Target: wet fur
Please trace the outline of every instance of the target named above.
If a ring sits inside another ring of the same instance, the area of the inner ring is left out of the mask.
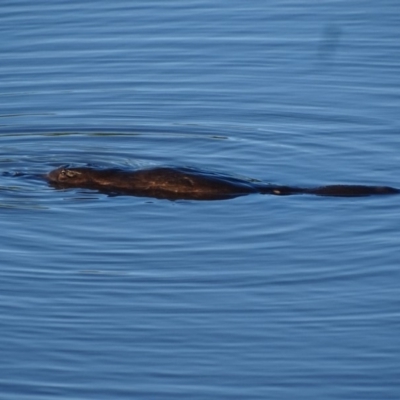
[[[96,190],[106,193],[128,194],[136,196],[163,198],[173,200],[179,199],[198,200],[213,200],[226,199],[254,193],[277,195],[312,194],[321,196],[356,197],[400,193],[399,189],[386,186],[340,185],[331,185],[312,188],[306,188],[264,184],[237,178],[227,175],[219,174],[187,168],[178,168],[162,167],[133,171],[126,171],[114,169],[99,170],[91,168],[65,168],[61,167],[50,172],[46,177],[50,184],[58,188],[84,188]]]

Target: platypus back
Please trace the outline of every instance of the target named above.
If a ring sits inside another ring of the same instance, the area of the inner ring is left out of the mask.
[[[258,192],[251,182],[223,175],[200,171],[189,168],[179,168],[159,167],[155,168],[133,171],[126,171],[109,169],[105,170],[98,170],[90,168],[60,168],[50,172],[47,176],[49,182],[54,186],[60,188],[71,188],[75,187],[93,189],[105,192],[123,193],[138,196],[165,198],[173,200],[179,199],[198,200],[214,200],[225,199]]]

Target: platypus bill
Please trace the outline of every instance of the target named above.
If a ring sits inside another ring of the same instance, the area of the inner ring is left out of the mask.
[[[331,185],[312,188],[305,188],[288,186],[274,185],[237,178],[227,175],[186,168],[160,167],[133,171],[128,171],[113,169],[100,170],[86,167],[78,168],[66,168],[60,167],[46,175],[47,180],[54,187],[63,189],[72,188],[83,188],[95,190],[105,193],[126,194],[136,196],[175,200],[222,200],[255,193],[277,195],[311,194],[321,196],[350,197],[356,197],[376,195],[386,195],[400,193],[399,189],[387,186],[341,185]]]

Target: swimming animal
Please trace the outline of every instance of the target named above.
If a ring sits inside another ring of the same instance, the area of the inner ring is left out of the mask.
[[[400,193],[400,189],[387,186],[341,185],[332,185],[309,188],[276,185],[238,178],[228,175],[210,172],[184,167],[160,167],[131,171],[115,169],[97,169],[86,167],[74,168],[60,167],[47,174],[46,178],[50,184],[56,188],[66,189],[71,188],[83,188],[96,190],[103,193],[116,194],[126,194],[136,196],[175,200],[181,199],[188,200],[222,200],[255,193],[277,195],[311,194],[321,196],[354,197],[395,194]]]

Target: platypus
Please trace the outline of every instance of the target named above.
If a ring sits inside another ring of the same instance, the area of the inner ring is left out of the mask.
[[[87,167],[75,168],[60,167],[48,173],[46,177],[50,184],[57,188],[83,188],[97,190],[103,193],[124,194],[136,196],[175,200],[218,200],[227,199],[254,193],[276,195],[311,194],[321,196],[354,197],[395,194],[400,193],[400,189],[387,186],[340,185],[332,185],[309,188],[268,184],[253,180],[240,179],[232,176],[183,167],[160,167],[131,171],[115,169],[96,169]]]

